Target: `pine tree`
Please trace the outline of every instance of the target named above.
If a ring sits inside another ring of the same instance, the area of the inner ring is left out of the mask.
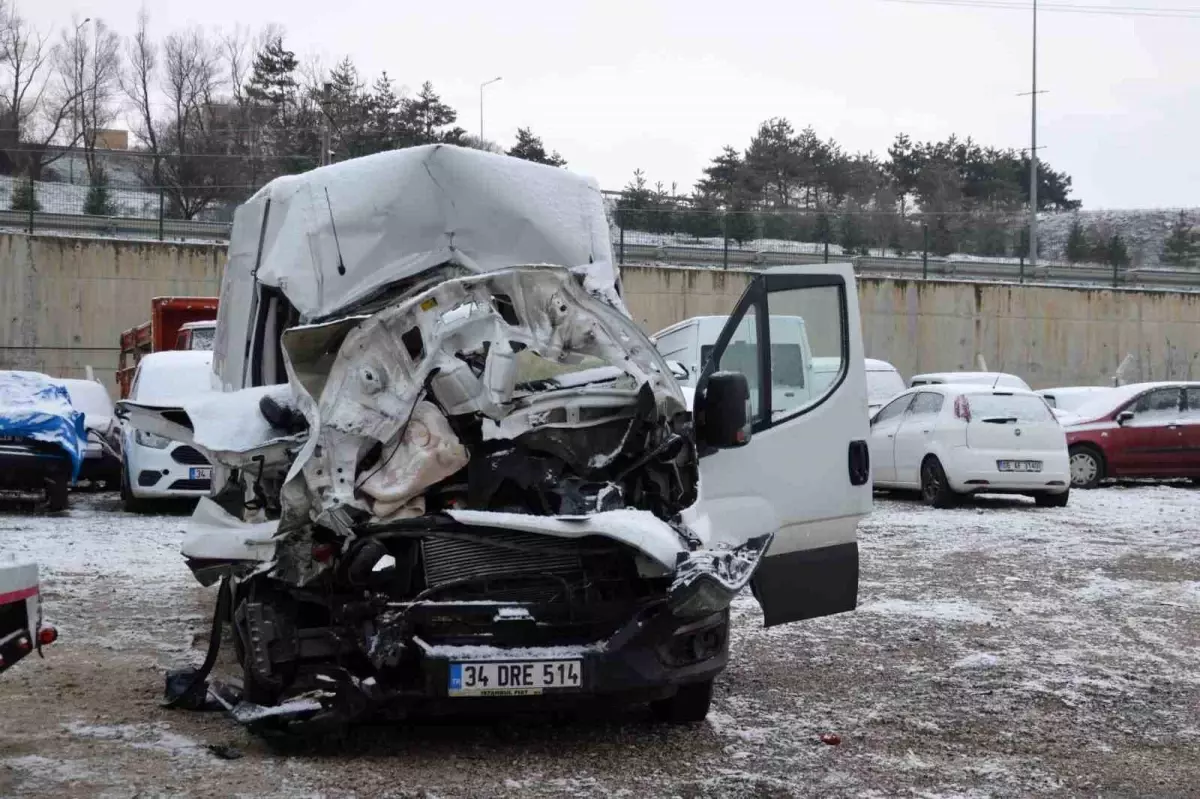
[[[415,98],[405,98],[401,100],[400,109],[397,119],[400,146],[410,146],[437,143],[457,143],[466,132],[458,126],[445,131],[445,128],[456,122],[457,114],[454,109],[442,101],[430,82],[426,81]]]
[[[653,193],[649,187],[643,171],[636,168],[632,180],[624,187],[618,201],[618,224],[627,230],[648,230],[648,213],[653,203]]]
[[[89,188],[83,206],[83,213],[87,215],[115,217],[118,212],[116,205],[110,193],[108,177],[103,167],[97,166],[91,178]]]
[[[35,185],[28,176],[22,176],[15,182],[12,199],[11,210],[16,211],[31,211],[36,212],[41,211],[41,205],[37,197]]]
[[[557,167],[567,166],[565,159],[556,151],[547,154],[541,138],[533,134],[530,128],[518,128],[517,135],[517,141],[511,149],[507,151],[507,155],[525,160]]]
[[[1115,234],[1107,241],[1105,262],[1109,265],[1116,267],[1125,267],[1129,265],[1130,261],[1127,249],[1123,239],[1119,234]]]
[[[385,70],[372,86],[369,107],[369,130],[376,151],[384,151],[393,149],[398,146],[397,139],[398,116],[401,108],[401,100],[395,92],[391,80]]]
[[[1194,227],[1188,222],[1185,211],[1180,211],[1179,217],[1172,227],[1171,232],[1166,240],[1162,257],[1164,263],[1176,266],[1195,266],[1200,260],[1200,228]]]
[[[1072,264],[1080,263],[1088,258],[1089,247],[1086,234],[1083,226],[1079,219],[1075,218],[1071,223],[1065,253],[1067,261]]]
[[[298,66],[298,62],[293,52],[284,48],[282,37],[277,37],[267,43],[263,49],[256,54],[251,76],[246,87],[246,95],[253,100],[278,107],[295,102],[297,87],[295,72]]]

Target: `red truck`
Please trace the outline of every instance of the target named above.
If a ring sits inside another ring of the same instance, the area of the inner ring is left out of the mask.
[[[134,374],[138,363],[143,355],[164,350],[197,349],[212,349],[218,306],[218,297],[160,297],[152,299],[151,320],[121,333],[117,379],[121,399],[128,398]]]

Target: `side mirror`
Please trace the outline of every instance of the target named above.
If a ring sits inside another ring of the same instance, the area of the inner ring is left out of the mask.
[[[696,429],[698,443],[719,449],[741,446],[749,443],[751,436],[751,418],[749,384],[744,374],[735,372],[716,372],[709,377],[702,397],[697,400]]]
[[[1120,425],[1122,425],[1134,418],[1134,411],[1125,410],[1116,415],[1116,422]]]
[[[686,366],[680,362],[675,360],[668,360],[667,364],[672,374],[677,381],[687,381],[690,377],[690,373]]]

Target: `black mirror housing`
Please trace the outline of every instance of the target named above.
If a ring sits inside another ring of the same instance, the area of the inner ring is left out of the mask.
[[[720,449],[742,446],[750,442],[751,434],[751,421],[749,383],[741,372],[716,372],[708,378],[702,397],[698,398],[696,410],[696,428],[698,443],[704,446]]]
[[[1134,411],[1125,410],[1117,414],[1116,418],[1117,424],[1123,424],[1128,421],[1134,418]]]

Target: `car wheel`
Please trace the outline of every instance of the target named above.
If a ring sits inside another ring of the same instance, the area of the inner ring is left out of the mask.
[[[144,506],[142,502],[133,495],[128,477],[127,469],[123,466],[120,479],[120,490],[123,508],[126,512],[137,513],[142,511]]]
[[[47,481],[46,489],[47,509],[53,512],[59,512],[67,509],[69,502],[69,482],[64,476],[63,478],[51,479]]]
[[[681,685],[672,697],[652,702],[650,706],[652,714],[657,721],[672,724],[691,724],[703,721],[708,714],[711,704],[713,688],[713,680],[703,682]]]
[[[1069,499],[1069,490],[1057,494],[1049,493],[1043,493],[1034,496],[1035,502],[1038,507],[1055,507],[1059,508],[1067,506]]]
[[[1069,459],[1071,482],[1071,486],[1076,488],[1087,489],[1095,488],[1104,475],[1102,459],[1098,452],[1090,447],[1078,446],[1069,449]]]
[[[943,468],[938,460],[933,457],[928,457],[923,463],[921,469],[921,494],[923,501],[928,505],[939,509],[951,508],[957,505],[960,498],[950,487]]]

